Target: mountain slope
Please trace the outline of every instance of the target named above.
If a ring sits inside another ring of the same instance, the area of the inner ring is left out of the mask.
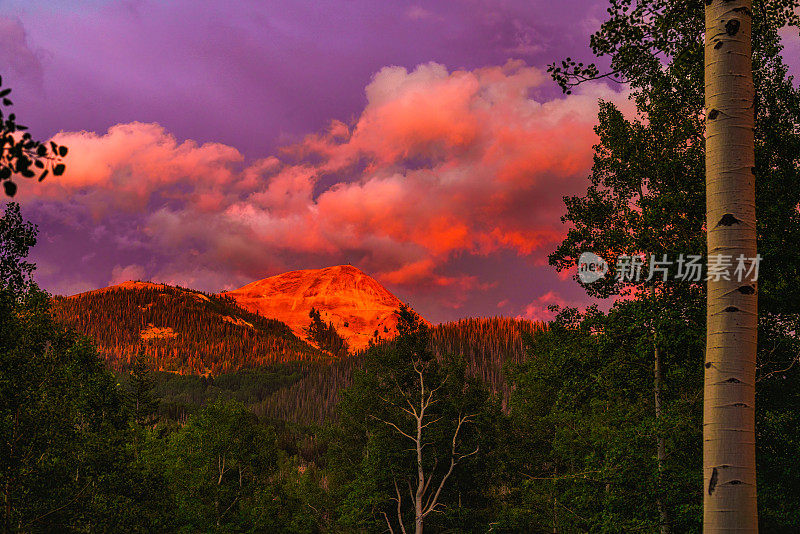
[[[239,289],[220,294],[233,298],[239,306],[267,317],[276,318],[286,323],[296,335],[304,337],[304,329],[310,324],[309,313],[312,307],[320,310],[323,321],[332,323],[353,350],[360,350],[366,347],[377,331],[378,337],[386,339],[396,335],[396,321],[395,312],[402,302],[378,282],[352,265],[342,265],[321,269],[292,271],[251,283]]]
[[[478,378],[495,394],[501,399],[503,408],[507,408],[511,389],[506,372],[507,365],[512,366],[526,360],[529,356],[526,345],[526,336],[533,336],[547,328],[545,323],[506,317],[470,318],[431,327],[431,349],[440,360],[446,355],[462,356],[466,363],[469,374]],[[257,415],[305,423],[320,423],[333,417],[341,389],[351,386],[353,370],[361,368],[364,360],[358,355],[335,360],[329,365],[307,366],[301,378],[289,386],[278,389],[265,398],[255,403],[252,408]],[[388,341],[385,346],[391,346],[392,341]]]
[[[275,363],[302,360],[327,361],[328,356],[300,339],[282,322],[254,314],[241,308],[230,298],[205,294],[187,289],[144,282],[126,282],[122,284],[68,297],[53,298],[53,314],[57,319],[92,339],[114,368],[122,368],[128,365],[138,352],[144,352],[155,369],[186,374],[217,374]]]

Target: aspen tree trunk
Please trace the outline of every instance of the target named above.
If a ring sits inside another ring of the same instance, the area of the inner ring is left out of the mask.
[[[658,495],[656,500],[660,521],[660,534],[670,534],[670,527],[669,514],[664,499],[664,474],[666,459],[666,445],[663,430],[659,424],[657,440],[657,473]],[[662,392],[663,388],[663,376],[661,352],[658,343],[658,336],[655,326],[655,316],[656,312],[655,306],[650,313],[654,315],[652,333],[654,356],[654,377],[653,386],[655,418],[657,423],[661,421],[663,406]],[[656,301],[655,297],[656,293],[655,286],[650,287],[650,297],[654,306]],[[644,197],[640,187],[640,198]]]
[[[704,394],[704,533],[740,532],[757,533],[757,523],[754,414],[757,319],[757,297],[755,276],[752,272],[739,281],[730,268],[730,280],[710,278],[707,283],[707,333]],[[736,0],[705,0],[706,181],[708,256],[731,255],[735,267],[739,255],[749,258],[756,258],[756,232],[754,178],[754,90],[752,78],[751,53],[752,1]]]
[[[663,496],[664,492],[664,468],[666,460],[666,454],[665,439],[663,434],[663,430],[659,427],[659,434],[657,440],[657,454],[658,486],[659,496],[657,499],[657,506],[659,511],[660,521],[660,534],[670,534],[669,516]],[[660,421],[662,414],[662,385],[663,381],[661,353],[654,333],[654,400],[656,421]]]

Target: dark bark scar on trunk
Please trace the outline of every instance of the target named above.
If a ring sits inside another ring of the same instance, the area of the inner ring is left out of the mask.
[[[728,213],[723,216],[717,224],[717,226],[731,226],[734,224],[739,224],[741,221],[732,214]]]
[[[713,470],[711,478],[709,484],[708,491],[709,495],[712,495],[716,487],[718,479],[718,471],[716,467]]]

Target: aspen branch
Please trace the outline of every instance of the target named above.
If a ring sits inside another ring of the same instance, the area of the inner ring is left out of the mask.
[[[378,394],[378,398],[391,405],[414,417],[418,416],[412,404],[411,410],[409,410],[384,397]]]
[[[455,467],[459,462],[468,457],[477,454],[479,450],[479,446],[472,452],[465,454],[456,454],[456,449],[458,436],[462,427],[466,423],[472,423],[473,415],[462,416],[459,414],[458,422],[452,438],[451,459],[449,468],[442,478],[435,493],[429,496],[424,506],[422,516],[423,518],[430,514],[437,506],[439,497],[446,483],[453,471]]]
[[[390,534],[394,534],[394,529],[393,529],[387,514],[383,511],[381,512],[384,517],[386,522],[389,529]]]
[[[43,519],[48,516],[61,510],[69,506],[78,500],[81,495],[90,485],[91,481],[88,481],[74,497],[69,501],[63,505],[35,518],[29,522],[25,526],[27,527]]]
[[[788,366],[782,369],[772,371],[758,378],[756,381],[757,382],[767,379],[777,374],[788,372],[790,370],[794,367],[794,365],[800,361],[800,352],[792,359]]]
[[[394,423],[384,420],[373,415],[369,415],[374,419],[394,428],[397,432],[411,440],[416,443],[417,439],[403,431]]]
[[[397,497],[396,499],[397,503],[397,513],[399,525],[403,534],[406,534],[406,531],[402,517],[401,502],[401,495],[395,478],[393,478],[393,481]]]

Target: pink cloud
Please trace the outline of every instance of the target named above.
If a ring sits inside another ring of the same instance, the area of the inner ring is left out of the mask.
[[[554,305],[561,307],[569,306],[575,304],[568,302],[562,297],[554,291],[550,291],[545,294],[540,296],[532,302],[527,305],[518,317],[528,319],[534,321],[541,321],[546,322],[554,319],[554,314],[547,307]]]
[[[53,137],[54,141],[70,148],[67,170],[62,177],[52,177],[26,193],[45,200],[69,199],[88,208],[98,217],[113,209],[122,209],[133,212],[142,211],[154,195],[186,201],[194,208],[208,210],[214,206],[218,211],[224,204],[217,196],[243,178],[235,167],[242,162],[242,155],[234,148],[216,143],[198,144],[190,140],[180,142],[158,124],[134,122],[112,126],[103,136],[92,132],[61,132]]]
[[[125,266],[117,265],[112,269],[111,278],[108,283],[111,285],[119,284],[123,282],[133,280],[133,281],[145,279],[145,269],[141,265],[135,264],[131,264]]]
[[[591,162],[598,97],[625,103],[626,96],[601,85],[588,86],[569,98],[538,102],[529,96],[532,90],[549,81],[546,74],[519,61],[470,71],[451,71],[432,62],[409,71],[401,67],[387,67],[376,73],[365,90],[367,101],[364,111],[350,125],[334,120],[326,131],[313,134],[273,156],[247,163],[237,149],[220,144],[178,140],[157,124],[132,123],[116,125],[101,135],[91,132],[62,132],[54,138],[71,149],[64,177],[45,181],[40,188],[23,188],[43,202],[66,202],[91,212],[97,221],[119,210],[142,215],[140,234],[157,250],[178,250],[171,263],[152,275],[183,283],[224,272],[245,280],[272,274],[300,256],[326,263],[353,261],[388,283],[475,291],[484,288],[474,277],[443,274],[442,265],[461,254],[487,255],[502,249],[541,260],[563,234],[561,196],[582,191]]]

